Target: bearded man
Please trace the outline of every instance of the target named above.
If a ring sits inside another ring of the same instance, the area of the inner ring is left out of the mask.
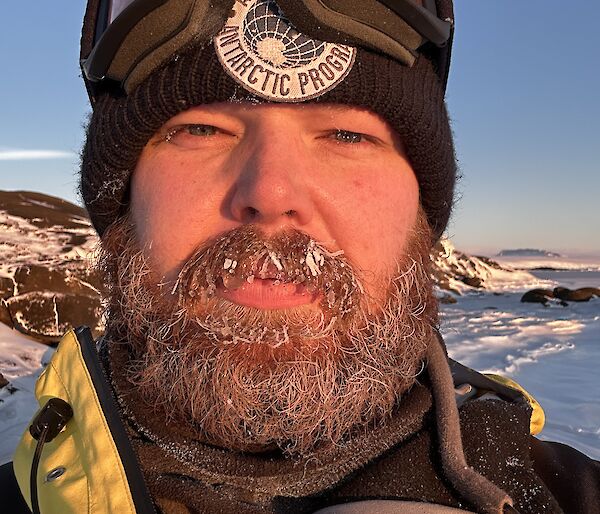
[[[565,446],[540,442],[530,436],[531,409],[525,395],[449,360],[437,328],[437,308],[429,272],[429,252],[449,221],[456,171],[452,140],[444,103],[453,21],[451,1],[337,1],[245,0],[214,2],[89,0],[83,29],[82,65],[93,108],[81,168],[81,194],[101,241],[98,260],[107,288],[106,332],[96,347],[85,327],[66,335],[36,389],[41,408],[16,453],[14,465],[23,496],[34,512],[160,513],[335,513],[365,512],[592,513],[600,506],[598,463]]]

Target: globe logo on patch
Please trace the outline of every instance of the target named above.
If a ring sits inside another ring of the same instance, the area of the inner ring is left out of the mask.
[[[244,37],[253,50],[265,60],[274,66],[281,69],[291,68],[309,64],[325,51],[325,43],[311,38],[298,32],[284,16],[276,2],[271,0],[260,0],[252,7],[244,19],[243,28]]]
[[[298,31],[288,19],[274,0],[237,0],[233,8],[232,14],[221,31],[214,39],[215,51],[226,72],[247,90],[263,98],[283,102],[298,102],[319,96],[334,87],[344,79],[350,71],[355,59],[356,49],[349,46],[320,41]]]

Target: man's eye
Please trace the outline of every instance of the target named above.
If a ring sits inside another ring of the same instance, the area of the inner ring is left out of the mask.
[[[352,144],[364,142],[366,138],[364,134],[343,130],[337,130],[333,135],[336,141],[342,143],[348,143]]]
[[[212,125],[198,124],[189,124],[172,128],[167,134],[165,138],[168,141],[172,140],[175,137],[180,134],[183,135],[188,135],[201,137],[205,137],[212,136],[218,133],[218,129]]]
[[[209,125],[198,124],[200,125],[188,125],[183,128],[191,135],[198,136],[210,136],[215,134],[219,131],[216,127]]]

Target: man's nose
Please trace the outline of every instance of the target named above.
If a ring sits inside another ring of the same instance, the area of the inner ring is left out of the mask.
[[[299,142],[284,141],[278,136],[269,137],[265,136],[256,139],[252,145],[234,186],[231,199],[231,210],[234,218],[243,223],[257,223],[269,225],[292,225],[301,226],[309,223],[313,215],[313,205],[306,184],[306,177],[309,172],[310,159]]]

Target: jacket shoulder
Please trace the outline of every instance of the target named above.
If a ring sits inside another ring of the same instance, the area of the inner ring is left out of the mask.
[[[0,490],[2,490],[2,499],[3,509],[12,514],[29,514],[31,513],[22,495],[14,474],[12,462],[10,462],[0,466]]]
[[[478,399],[498,399],[520,407],[525,407],[529,412],[529,432],[533,435],[540,433],[545,425],[545,415],[542,407],[536,399],[519,384],[509,378],[498,375],[478,372],[449,358],[450,367],[454,382],[457,404],[459,408],[470,401]]]
[[[600,462],[594,460],[570,446],[561,443],[541,441],[531,436],[531,455],[535,470],[550,490],[564,511],[570,514],[588,514],[597,513],[600,505]]]

